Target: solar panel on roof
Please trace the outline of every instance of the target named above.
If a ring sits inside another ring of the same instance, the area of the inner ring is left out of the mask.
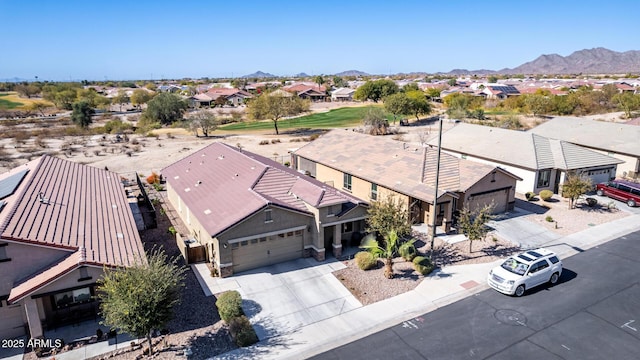
[[[10,176],[3,180],[0,180],[0,199],[3,199],[13,194],[29,170],[25,169],[15,174]]]

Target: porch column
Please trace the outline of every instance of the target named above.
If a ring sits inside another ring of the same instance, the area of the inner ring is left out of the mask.
[[[24,307],[26,314],[30,332],[32,338],[39,338],[43,337],[43,331],[39,315],[37,304],[35,299],[29,297],[24,300]]]
[[[333,246],[333,253],[336,258],[341,256],[342,254],[342,247],[341,230],[342,224],[336,224],[334,227],[334,232],[332,248]]]

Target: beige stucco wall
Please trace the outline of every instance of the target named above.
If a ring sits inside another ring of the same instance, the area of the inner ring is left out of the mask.
[[[33,274],[39,270],[49,266],[58,262],[69,255],[71,251],[57,249],[8,241],[6,241],[7,245],[5,249],[7,256],[12,261],[0,262],[0,296],[7,295],[10,293],[15,281],[26,277]]]
[[[308,228],[314,224],[312,216],[278,207],[271,206],[266,209],[259,211],[218,236],[213,242],[218,248],[218,252],[219,264],[228,264],[232,263],[232,251],[230,246],[224,248],[223,244],[235,239],[249,237],[259,237],[267,233],[289,231],[293,228],[303,227]],[[305,240],[305,246],[311,244],[311,238],[307,229],[302,236]],[[266,210],[271,210],[271,222],[265,222],[265,214]]]
[[[472,186],[464,193],[464,197],[458,201],[457,207],[459,210],[465,207],[471,196],[496,189],[509,188],[507,192],[507,209],[512,208],[515,201],[516,183],[516,179],[501,172],[502,171],[495,171],[495,176],[491,173],[482,178],[482,179]]]

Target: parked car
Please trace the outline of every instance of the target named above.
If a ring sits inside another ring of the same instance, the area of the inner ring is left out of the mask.
[[[640,205],[640,184],[622,180],[614,180],[607,182],[596,184],[596,193],[600,196],[606,195],[607,196],[627,203],[629,207]]]
[[[563,269],[561,261],[554,252],[544,248],[538,248],[540,249],[530,250],[515,256],[510,257],[501,264],[490,271],[488,275],[488,283],[491,287],[500,292],[509,295],[522,296],[527,290],[546,283],[556,284],[558,281]]]

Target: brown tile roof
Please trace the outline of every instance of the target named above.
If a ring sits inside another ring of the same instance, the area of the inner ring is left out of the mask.
[[[0,175],[0,181],[26,169],[30,170],[13,194],[2,200],[8,203],[0,212],[0,239],[41,246],[62,249],[70,252],[70,256],[61,263],[18,284],[12,291],[12,298],[19,296],[26,289],[36,289],[64,274],[72,262],[77,268],[79,256],[81,264],[101,266],[128,266],[139,260],[144,258],[144,251],[133,216],[118,174],[108,171],[49,156],[44,156]]]
[[[410,196],[432,202],[435,183],[435,173],[437,161],[437,150],[418,147],[382,136],[372,136],[346,130],[333,130],[297,150],[295,154],[308,159]],[[491,172],[495,167],[459,159],[442,152],[441,158],[439,185],[439,197],[446,191],[452,192],[464,191]]]
[[[320,207],[341,203],[361,204],[361,200],[301,174],[270,159],[220,143],[214,143],[170,165],[162,170],[163,175],[178,194],[183,202],[211,236],[216,236],[258,211],[272,205],[311,215],[307,206]]]

